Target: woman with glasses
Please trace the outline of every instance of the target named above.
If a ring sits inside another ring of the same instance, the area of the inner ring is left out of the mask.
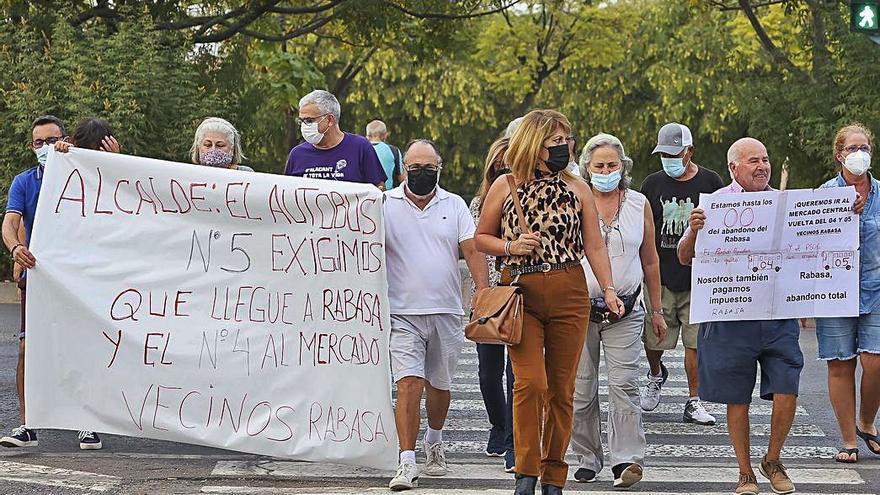
[[[494,457],[505,456],[505,471],[514,472],[515,456],[513,447],[512,412],[512,393],[514,380],[512,366],[504,345],[476,343],[478,359],[478,372],[480,388],[489,421],[491,425],[485,452],[487,456]],[[479,224],[481,207],[493,183],[500,177],[511,171],[504,163],[504,156],[509,144],[509,138],[500,138],[490,146],[485,163],[483,177],[478,193],[471,202],[470,211],[476,224]],[[494,256],[486,255],[490,286],[497,286],[502,274],[496,270],[496,260]],[[506,390],[503,383],[506,369],[507,385]],[[472,283],[472,296],[476,289]]]
[[[860,217],[860,300],[858,317],[816,318],[819,359],[827,361],[829,397],[840,429],[843,444],[835,458],[836,462],[853,463],[858,461],[857,437],[862,438],[868,450],[880,456],[880,438],[874,422],[880,405],[880,197],[880,182],[869,173],[873,144],[871,132],[862,125],[853,124],[839,130],[833,142],[833,158],[840,167],[840,173],[820,187],[839,187],[854,186],[858,196],[854,210]],[[859,362],[862,366],[859,413],[856,413],[856,369]]]
[[[232,124],[225,119],[214,117],[210,117],[203,120],[196,130],[194,141],[190,151],[192,163],[208,166],[253,172],[253,168],[240,164],[245,157],[242,152],[241,141],[241,136]]]
[[[517,284],[523,290],[524,304],[522,338],[519,344],[507,347],[515,373],[513,419],[517,495],[533,494],[540,475],[543,494],[561,494],[569,471],[564,455],[570,442],[573,410],[572,403],[577,367],[587,328],[590,300],[581,260],[585,255],[601,286],[605,302],[611,312],[622,313],[623,308],[613,285],[607,251],[600,232],[592,193],[584,182],[567,171],[571,155],[566,141],[572,127],[565,116],[553,110],[535,110],[526,115],[511,137],[504,161],[513,173],[501,177],[492,184],[483,204],[475,239],[479,251],[502,258],[503,264],[501,284]],[[513,193],[522,205],[524,229],[520,227]]]
[[[587,141],[580,158],[583,174],[590,184],[598,212],[598,225],[611,262],[613,282],[624,305],[624,314],[620,317],[607,309],[604,303],[602,286],[586,265],[585,269],[591,300],[591,311],[587,338],[581,354],[574,397],[574,417],[572,439],[572,449],[580,462],[574,478],[580,482],[593,482],[603,466],[604,457],[601,436],[599,394],[599,365],[600,343],[604,350],[608,380],[608,440],[614,487],[625,488],[641,481],[646,445],[639,391],[639,361],[642,349],[642,333],[646,316],[640,291],[645,280],[652,308],[661,308],[659,260],[654,241],[654,226],[651,208],[644,195],[629,188],[633,163],[626,155],[619,139],[609,134],[600,134]],[[650,314],[653,332],[662,340],[668,330],[661,309]]]

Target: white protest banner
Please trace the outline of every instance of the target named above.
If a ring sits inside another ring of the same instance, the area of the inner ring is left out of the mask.
[[[386,277],[381,193],[375,186],[305,179],[197,166],[73,148],[70,153],[50,153],[39,201],[31,247],[38,264],[28,273],[26,372],[27,423],[30,427],[84,430],[183,442],[302,460],[335,462],[385,469],[396,467],[398,447],[392,407],[388,339],[390,324]]]
[[[859,218],[852,211],[855,192],[852,187],[808,190],[775,191],[733,194],[701,195],[700,204],[706,215],[706,224],[698,234],[693,264],[690,321],[694,323],[710,321],[757,320],[816,317],[857,316],[859,304]]]

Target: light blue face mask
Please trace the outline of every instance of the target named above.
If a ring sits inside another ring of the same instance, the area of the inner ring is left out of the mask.
[[[669,158],[661,157],[662,166],[665,172],[668,176],[672,178],[676,178],[681,177],[685,173],[686,169],[683,163],[683,158],[679,157]]]
[[[35,151],[36,156],[40,166],[45,166],[48,156],[50,150],[52,146],[48,144],[44,144],[43,146]]]
[[[607,174],[602,174],[592,173],[590,179],[592,186],[600,192],[607,193],[612,191],[617,188],[621,180],[621,172],[619,169]]]

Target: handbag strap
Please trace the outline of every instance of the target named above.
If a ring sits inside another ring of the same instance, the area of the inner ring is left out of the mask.
[[[509,186],[511,195],[518,219],[519,226],[522,234],[530,233],[530,229],[526,223],[522,207],[518,193],[515,181],[512,174],[508,174],[507,179]]]

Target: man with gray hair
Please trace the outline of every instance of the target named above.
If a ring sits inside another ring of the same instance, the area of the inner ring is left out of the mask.
[[[647,328],[643,335],[645,352],[650,368],[646,383],[641,392],[641,403],[644,411],[652,411],[659,405],[662,388],[669,374],[662,360],[664,351],[676,349],[680,337],[684,350],[684,361],[689,393],[682,417],[684,422],[705,425],[715,425],[715,418],[708,413],[702,404],[698,392],[697,325],[689,323],[691,280],[691,269],[679,262],[676,250],[691,210],[701,194],[714,192],[723,186],[722,178],[715,172],[699,166],[693,160],[695,150],[692,136],[688,126],[673,122],[665,125],[659,130],[657,145],[652,153],[660,155],[662,169],[648,176],[641,185],[641,191],[649,200],[654,217],[656,247],[659,254],[662,292],[661,306],[649,305],[648,312],[662,315],[669,327],[666,335],[662,340]]]
[[[374,184],[384,191],[387,178],[378,157],[367,139],[361,136],[344,132],[339,128],[340,106],[335,96],[325,90],[314,90],[299,100],[299,114],[298,119],[305,142],[291,149],[284,174],[310,178]]]
[[[395,415],[400,447],[400,465],[389,486],[393,490],[406,490],[416,486],[420,472],[415,462],[415,450],[420,423],[420,399],[425,389],[428,426],[423,442],[426,458],[424,473],[429,476],[444,476],[448,471],[442,438],[442,432],[449,407],[451,383],[463,343],[463,309],[458,254],[461,249],[478,291],[488,287],[488,269],[485,256],[477,251],[474,244],[475,225],[469,210],[462,198],[439,187],[438,181],[442,163],[436,144],[427,140],[415,140],[407,146],[404,158],[406,181],[401,186],[386,192],[384,205],[386,253],[391,320],[390,348],[393,379],[398,387]]]
[[[374,120],[366,125],[366,136],[373,146],[385,172],[388,178],[385,183],[386,190],[391,190],[394,186],[396,179],[398,184],[403,181],[403,175],[400,170],[402,159],[402,155],[399,149],[395,146],[386,143],[388,135],[386,124],[380,120]]]
[[[749,411],[752,393],[756,383],[757,366],[761,367],[760,397],[773,402],[772,418],[768,450],[759,466],[761,474],[769,480],[773,491],[778,494],[793,493],[795,488],[780,460],[780,454],[795,416],[800,374],[804,363],[799,344],[799,324],[794,318],[781,320],[708,322],[701,324],[699,332],[699,390],[702,397],[709,401],[727,404],[727,420],[729,437],[735,452],[740,471],[736,493],[758,495],[757,481],[751,465]],[[718,190],[714,194],[770,191],[771,166],[766,148],[760,141],[747,137],[734,142],[727,154],[729,168],[734,178],[730,185]],[[705,225],[706,216],[702,208],[695,208],[690,214],[689,225],[678,245],[678,258],[683,265],[690,265],[694,257],[697,234]]]

